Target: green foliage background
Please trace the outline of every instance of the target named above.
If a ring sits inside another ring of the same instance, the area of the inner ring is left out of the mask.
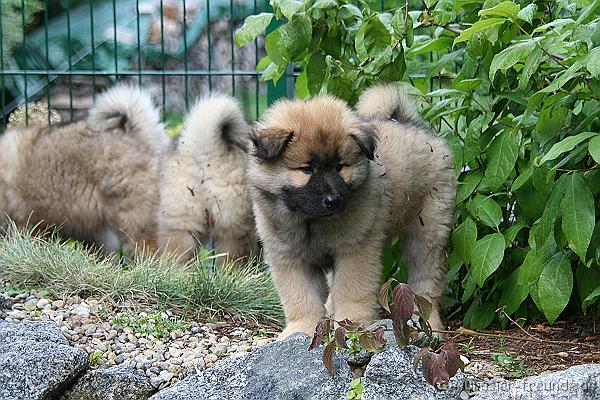
[[[598,221],[598,194],[600,187],[600,0],[518,1],[443,0],[427,2],[415,10],[412,2],[401,8],[375,12],[376,2],[351,2],[344,0],[271,0],[274,12],[249,17],[235,35],[238,47],[249,42],[277,21],[277,28],[266,36],[267,55],[260,63],[264,80],[278,81],[291,63],[299,74],[296,80],[296,96],[305,97],[328,92],[354,103],[362,90],[377,81],[404,81],[423,101],[422,115],[447,140],[453,151],[459,183],[456,216],[449,267],[450,310],[463,313],[465,326],[484,329],[498,317],[503,325],[507,322],[499,308],[511,316],[533,318],[540,316],[552,323],[567,309],[597,313],[600,296],[600,225]],[[387,274],[402,274],[396,254],[389,250],[383,255]]]

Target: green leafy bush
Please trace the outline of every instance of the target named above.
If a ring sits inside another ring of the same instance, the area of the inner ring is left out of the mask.
[[[403,81],[412,83],[412,91],[423,99],[423,115],[451,145],[459,182],[456,217],[449,268],[449,290],[453,308],[464,312],[464,324],[473,328],[486,328],[495,318],[498,307],[510,315],[529,318],[541,315],[552,324],[568,306],[575,310],[597,312],[600,295],[600,224],[596,224],[600,183],[600,0],[571,0],[526,2],[462,0],[440,0],[425,4],[424,9],[411,11],[404,7],[383,12],[372,11],[365,2],[359,7],[346,0],[272,0],[273,12],[249,18],[236,36],[238,46],[247,43],[277,19],[281,24],[266,36],[267,56],[260,63],[263,79],[277,81],[291,63],[299,73],[295,86],[300,98],[328,91],[353,103],[364,88],[377,81]]]

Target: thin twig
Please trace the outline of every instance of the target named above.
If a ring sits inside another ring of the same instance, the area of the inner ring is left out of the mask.
[[[539,341],[541,341],[541,339],[535,337],[528,332],[514,320],[505,312],[505,307],[502,307],[498,309],[497,308],[496,312],[499,312],[503,315],[514,325],[518,328],[524,333],[528,336]]]
[[[489,333],[477,332],[473,330],[461,327],[456,330],[434,330],[434,332],[450,334],[450,333],[454,333],[463,335],[467,336],[484,337],[489,337],[509,339],[513,340],[541,342],[542,343],[580,346],[595,347],[595,345],[586,343],[577,343],[566,341],[562,341],[550,340],[516,336],[510,335],[505,335]]]

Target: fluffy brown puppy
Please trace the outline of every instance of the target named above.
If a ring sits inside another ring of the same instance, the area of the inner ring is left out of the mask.
[[[245,172],[247,161],[246,151],[249,129],[239,105],[232,97],[221,95],[214,95],[201,100],[194,105],[186,118],[182,133],[174,142],[165,160],[161,181],[161,197],[158,217],[160,246],[169,253],[177,254],[184,260],[191,258],[200,244],[210,247],[214,246],[217,253],[226,253],[231,261],[250,255],[255,241],[251,202],[245,183]]]
[[[8,129],[0,138],[0,216],[8,216],[19,226],[32,225],[59,226],[63,234],[78,239],[103,245],[106,251],[114,251],[122,247],[129,253],[137,246],[155,241],[159,186],[158,182],[160,157],[168,145],[168,138],[150,97],[135,87],[119,85],[100,95],[85,121],[47,127],[34,127],[19,129]]]
[[[356,114],[342,101],[330,96],[320,96],[308,101],[282,100],[272,106],[252,134],[253,156],[249,164],[248,179],[253,199],[257,230],[264,247],[267,262],[284,307],[287,325],[281,337],[297,332],[312,333],[318,322],[327,312],[337,320],[348,319],[367,323],[376,317],[376,301],[380,279],[380,254],[385,243],[393,237],[400,236],[403,253],[410,267],[409,283],[416,292],[433,300],[434,310],[430,321],[435,328],[441,328],[437,304],[445,285],[446,246],[451,226],[455,194],[455,176],[450,151],[444,141],[432,134],[421,121],[405,96],[393,86],[378,86],[366,91],[361,97]],[[324,275],[332,273],[330,289]]]

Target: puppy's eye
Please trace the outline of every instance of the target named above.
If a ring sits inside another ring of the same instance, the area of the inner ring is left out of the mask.
[[[340,163],[340,165],[339,163],[336,167],[336,171],[339,172],[342,170],[345,165]]]
[[[312,167],[310,166],[305,166],[298,168],[298,169],[304,173],[309,175],[313,173],[314,171]]]

